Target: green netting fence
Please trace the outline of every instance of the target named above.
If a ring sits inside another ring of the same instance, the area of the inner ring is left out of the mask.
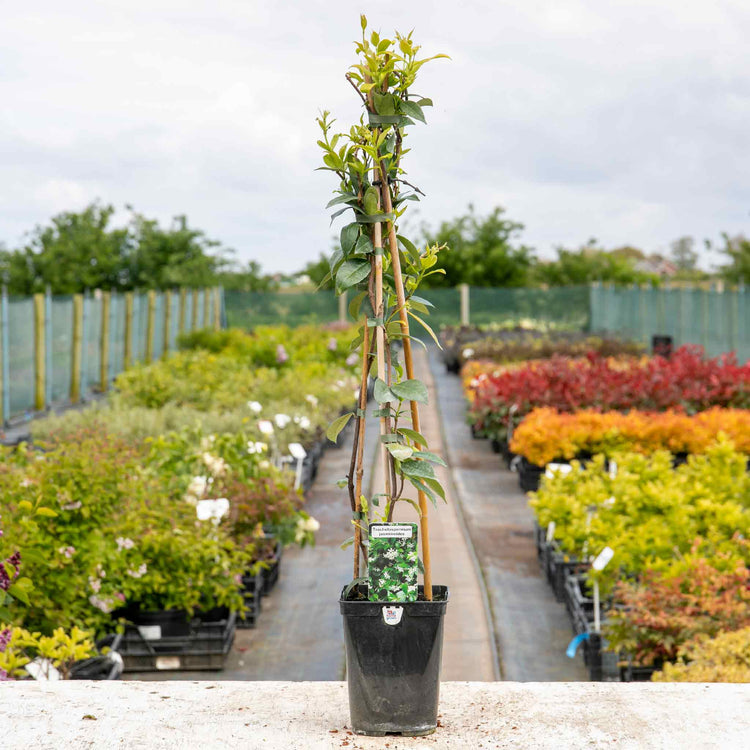
[[[224,324],[221,289],[210,289],[118,294],[105,292],[64,297],[37,295],[31,298],[9,297],[3,293],[0,305],[0,423],[12,423],[54,406],[84,400],[93,393],[105,391],[117,375],[133,364],[155,360],[176,349],[178,334],[208,327],[217,327]]]
[[[596,284],[591,287],[591,329],[617,334],[649,343],[654,335],[672,336],[675,346],[686,344],[700,344],[709,356],[716,356],[733,350],[742,363],[750,359],[750,291],[743,286],[726,290],[716,285],[712,288],[686,286],[666,288],[638,287],[627,288]]]

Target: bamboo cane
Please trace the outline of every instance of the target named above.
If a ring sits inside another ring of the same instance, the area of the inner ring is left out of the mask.
[[[414,374],[409,325],[396,232],[394,222],[388,221],[389,248],[399,311],[399,317],[403,338],[404,359],[407,378],[413,380]],[[420,509],[420,523],[422,558],[424,573],[424,595],[426,600],[432,600],[432,584],[429,533],[428,504],[426,494],[420,490],[417,495]],[[386,172],[381,162],[380,169],[381,190],[385,212],[390,214],[393,210],[390,188]],[[410,405],[413,429],[417,432],[421,433],[418,405],[416,401],[411,401]]]
[[[356,451],[355,511],[354,540],[354,578],[360,578],[361,519],[360,515],[361,509],[361,499],[363,475],[364,471],[363,462],[365,439],[366,420],[365,411],[367,403],[367,383],[369,368],[370,338],[366,315],[363,322],[364,328],[364,336],[362,346],[362,372],[360,382],[360,392],[358,402],[359,411],[357,415],[358,425]]]
[[[381,381],[386,382],[385,353],[386,340],[385,331],[383,294],[383,265],[382,226],[380,222],[373,223],[372,240],[374,251],[375,290],[374,313],[376,320],[376,357],[378,377]],[[388,508],[392,500],[390,455],[385,443],[382,439],[380,448],[383,463],[385,492]],[[383,410],[390,408],[390,401],[380,405],[381,414],[380,423],[381,438],[389,434],[389,420],[387,416],[383,416]],[[373,179],[376,184],[380,174],[380,166],[377,159],[373,159]],[[372,90],[367,95],[368,108],[373,112],[373,103]],[[376,128],[373,132],[375,142],[379,136],[380,130]],[[371,78],[366,75],[366,81],[371,83]],[[378,201],[378,210],[380,210],[380,201]]]

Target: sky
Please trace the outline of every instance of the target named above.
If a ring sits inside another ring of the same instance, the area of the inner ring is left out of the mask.
[[[750,231],[750,3],[745,0],[470,0],[393,2],[229,0],[36,0],[27,4],[0,0],[0,243],[18,248],[27,232],[59,212],[80,210],[95,200],[115,205],[123,222],[126,204],[166,225],[178,213],[235,253],[238,262],[257,260],[266,272],[292,272],[329,250],[337,225],[330,227],[325,205],[336,185],[331,173],[314,171],[320,164],[316,116],[327,108],[345,129],[359,118],[359,100],[343,76],[353,61],[361,11],[382,34],[411,31],[425,54],[446,53],[452,58],[425,65],[416,88],[435,102],[426,126],[413,126],[404,168],[426,195],[407,225],[414,231],[464,214],[471,203],[481,215],[499,205],[526,227],[520,238],[543,258],[553,257],[556,246],[577,247],[594,237],[607,248],[629,245],[665,254],[676,237],[694,235],[704,268],[721,261],[719,254],[703,250],[703,239]]]

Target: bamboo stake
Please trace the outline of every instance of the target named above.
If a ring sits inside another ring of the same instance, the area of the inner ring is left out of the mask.
[[[379,221],[373,224],[372,239],[374,251],[375,295],[374,313],[376,320],[376,355],[378,378],[384,382],[386,381],[385,362],[385,348],[386,344],[383,297],[383,262],[382,239],[382,226]],[[381,440],[381,454],[383,463],[385,492],[388,508],[392,502],[391,471],[390,456],[385,443]],[[381,437],[389,434],[389,420],[387,416],[380,416],[380,427]],[[380,173],[380,166],[377,159],[373,159],[373,180],[377,183]],[[368,108],[373,112],[373,103],[372,90],[367,95]],[[381,410],[390,408],[390,401],[378,406]],[[380,129],[375,129],[373,133],[375,142],[380,134]],[[366,76],[366,81],[371,82],[370,76]],[[378,210],[380,210],[380,201],[378,201]]]
[[[356,453],[355,509],[354,544],[354,578],[360,578],[360,550],[362,542],[361,533],[361,499],[363,475],[364,471],[363,462],[365,440],[366,420],[365,411],[367,403],[367,384],[369,368],[370,341],[366,315],[363,320],[364,334],[362,346],[362,372],[360,382],[360,392],[358,402],[359,412],[357,416],[358,422]]]
[[[409,332],[410,332],[396,232],[394,222],[389,220],[388,227],[390,256],[399,310],[399,318],[403,337],[403,346],[405,367],[408,380],[414,378],[414,370]],[[418,499],[420,510],[420,523],[422,558],[424,573],[424,595],[426,600],[432,600],[432,585],[428,509],[428,500],[424,492],[418,490]],[[393,209],[389,183],[385,170],[381,164],[380,174],[382,195],[385,213],[391,213]],[[417,402],[411,400],[410,405],[413,429],[417,432],[421,433],[419,410]]]

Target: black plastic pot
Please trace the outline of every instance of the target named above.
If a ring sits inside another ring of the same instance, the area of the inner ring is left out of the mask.
[[[525,457],[521,457],[519,469],[519,485],[522,491],[526,492],[538,490],[541,477],[544,473],[546,468],[542,466],[538,466],[529,462]]]
[[[351,723],[355,733],[374,736],[393,734],[416,736],[431,734],[437,728],[437,717],[444,616],[448,599],[447,586],[433,586],[433,600],[402,603],[371,602],[367,600],[367,586],[358,585],[345,600],[343,590],[339,608],[343,616]],[[401,607],[401,614],[391,625],[386,622],[386,611]],[[419,586],[420,597],[424,590]]]

